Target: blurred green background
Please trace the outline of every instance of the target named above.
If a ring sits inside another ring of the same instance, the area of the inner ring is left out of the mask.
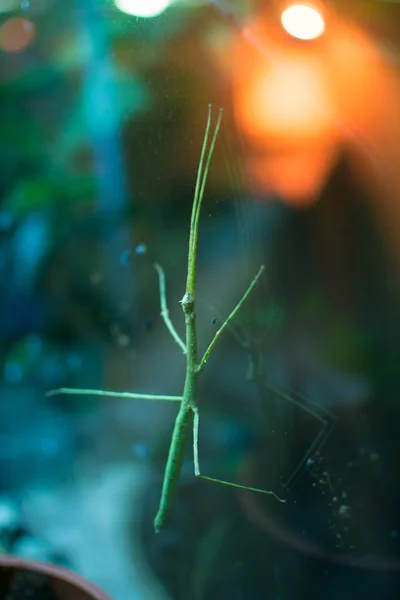
[[[399,598],[400,532],[398,465],[399,386],[400,140],[399,6],[395,2],[331,0],[312,4],[325,19],[325,31],[319,40],[298,40],[282,29],[281,14],[292,3],[260,0],[178,0],[168,3],[133,0],[0,0],[0,485],[0,537],[9,552],[66,563],[103,587],[115,600],[168,598],[182,600]],[[189,219],[208,103],[224,108],[224,119],[210,173],[200,227],[198,328],[200,348],[204,348],[263,263],[267,275],[215,351],[200,383],[202,469],[205,474],[270,489],[287,499],[287,504],[194,480],[190,448],[173,514],[166,529],[156,537],[152,529],[176,406],[84,396],[46,396],[46,391],[63,386],[180,395],[186,365],[161,321],[155,260],[165,267],[170,315],[182,333],[183,321],[179,302],[184,292]],[[11,535],[10,506],[18,513],[19,533]]]

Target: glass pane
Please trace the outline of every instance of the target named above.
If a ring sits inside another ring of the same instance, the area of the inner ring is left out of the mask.
[[[7,552],[66,565],[105,589],[114,599],[224,600],[229,599],[398,598],[400,561],[399,485],[397,480],[399,351],[400,103],[398,2],[264,2],[260,0],[29,0],[0,0],[0,143],[1,163],[0,246],[1,292],[0,545]],[[211,113],[208,148],[222,107],[222,119],[208,173],[199,167],[207,121]],[[199,415],[198,455],[203,479],[196,477],[197,437],[192,431],[194,414]],[[188,274],[188,256],[197,256],[197,286]],[[226,328],[223,324],[253,282],[252,288]],[[205,362],[201,358],[216,334],[219,339]],[[102,395],[91,390],[138,394],[134,397]],[[154,522],[160,503],[163,510],[155,533]],[[174,443],[163,487],[171,436]]]

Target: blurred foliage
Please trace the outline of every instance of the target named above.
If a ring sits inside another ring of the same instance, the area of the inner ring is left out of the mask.
[[[55,178],[45,177],[19,182],[6,198],[3,206],[6,211],[9,211],[18,218],[31,211],[41,211],[53,206],[55,201],[69,204],[78,203],[86,200],[94,195],[94,183],[93,178],[86,176],[69,178],[69,185],[65,188],[65,182],[60,178]]]

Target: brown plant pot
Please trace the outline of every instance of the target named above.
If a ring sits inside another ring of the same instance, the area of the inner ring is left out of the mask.
[[[28,597],[34,600],[44,598],[54,600],[113,600],[106,593],[96,586],[70,570],[52,564],[31,560],[26,560],[11,556],[1,556],[0,561],[0,600],[18,599]]]

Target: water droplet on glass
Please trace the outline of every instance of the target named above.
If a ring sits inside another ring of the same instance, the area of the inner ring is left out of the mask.
[[[121,346],[126,347],[130,344],[131,340],[129,336],[121,333],[118,337],[117,339],[117,343]]]
[[[147,250],[147,245],[142,243],[136,247],[135,251],[137,255],[142,255],[146,254]]]
[[[347,505],[341,505],[338,512],[339,517],[340,517],[344,519],[348,519],[351,515],[351,507]]]
[[[128,250],[126,250],[122,252],[120,258],[120,262],[123,266],[124,265],[128,264],[129,261],[131,256],[131,252]]]
[[[149,450],[146,444],[139,442],[137,442],[131,445],[131,452],[135,457],[140,458],[147,458],[149,455]]]

